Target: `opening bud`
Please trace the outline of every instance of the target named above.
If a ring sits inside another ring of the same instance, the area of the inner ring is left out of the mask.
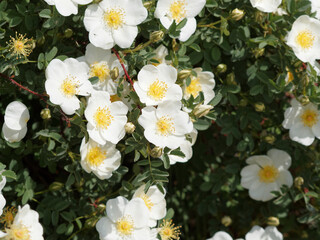
[[[155,158],[159,158],[162,154],[162,150],[163,151],[161,147],[156,146],[156,147],[153,148],[150,152],[151,157]]]
[[[275,227],[279,226],[280,222],[278,218],[276,217],[269,217],[267,220],[267,224],[270,226],[275,226]]]
[[[265,107],[264,103],[260,102],[258,102],[254,104],[255,111],[260,112],[264,112],[265,111]]]
[[[150,34],[150,41],[155,42],[153,43],[158,42],[162,40],[164,36],[164,32],[160,30],[159,31],[155,31]]]
[[[205,105],[199,104],[194,108],[193,112],[194,114],[197,118],[200,118],[207,115],[209,113],[212,108],[213,110],[213,106],[209,105]]]
[[[221,224],[222,224],[226,227],[230,226],[232,224],[232,220],[231,217],[227,216],[224,216],[221,220]]]
[[[272,144],[275,142],[276,138],[272,135],[267,135],[267,137],[266,135],[264,139],[267,143]]]
[[[227,70],[227,65],[225,64],[219,64],[216,69],[217,73],[221,74],[226,72]]]
[[[41,118],[45,120],[47,120],[51,118],[51,113],[50,109],[46,108],[44,109],[42,109],[40,113]]]
[[[128,134],[132,134],[135,130],[136,127],[135,126],[132,122],[127,122],[125,125],[125,132]]]
[[[304,183],[304,179],[301,177],[299,176],[294,179],[294,184],[296,188],[300,189],[301,187]]]
[[[116,80],[119,76],[119,71],[118,67],[114,67],[110,72],[110,76],[112,80]]]
[[[237,8],[235,9],[231,12],[231,19],[237,21],[241,20],[244,16],[245,14],[245,12],[244,11]]]

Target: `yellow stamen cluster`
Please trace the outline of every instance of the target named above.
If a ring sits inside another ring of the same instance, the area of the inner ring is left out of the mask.
[[[34,47],[34,43],[33,39],[29,39],[24,37],[27,35],[17,34],[16,32],[16,36],[15,38],[11,36],[9,37],[11,38],[9,42],[7,43],[9,48],[10,52],[18,58],[22,57],[23,56],[25,58],[30,55]]]
[[[202,88],[200,84],[200,79],[198,78],[194,78],[194,76],[191,80],[190,84],[186,88],[186,90],[187,94],[192,95],[193,95],[194,99],[195,98],[198,96],[200,91],[202,91]]]
[[[114,29],[118,29],[120,26],[121,28],[124,23],[124,17],[125,13],[123,9],[121,8],[112,8],[114,9],[107,10],[104,15],[104,21],[106,22],[107,26]]]
[[[302,49],[306,50],[311,48],[314,44],[315,38],[314,34],[310,31],[309,30],[305,30],[300,32],[299,33],[296,37],[296,39],[295,39],[297,43]]]
[[[173,19],[178,23],[182,21],[186,16],[186,8],[185,10],[186,5],[185,0],[176,0],[170,5],[170,9],[169,10],[171,14],[172,19]]]
[[[151,209],[154,205],[150,198],[145,194],[143,193],[140,197],[145,203],[145,204],[150,211]]]
[[[114,118],[111,114],[111,113],[108,107],[104,107],[104,108],[99,107],[96,111],[94,115],[94,119],[96,123],[97,128],[102,128],[107,129],[113,120]]]
[[[151,84],[147,93],[147,95],[154,99],[155,101],[159,101],[163,99],[165,97],[168,87],[166,83],[157,79],[156,81],[155,81]]]
[[[106,159],[106,155],[107,155],[106,151],[102,151],[100,147],[94,147],[89,150],[86,157],[87,162],[92,166],[97,166],[101,165],[104,159]]]
[[[10,228],[6,228],[5,231],[8,234],[3,238],[6,240],[31,240],[30,232],[28,228],[22,224],[18,224],[16,225],[12,225]]]
[[[132,235],[134,228],[134,223],[130,216],[125,216],[121,218],[116,222],[116,228],[118,232],[119,232],[122,237],[124,237]]]
[[[170,135],[175,132],[174,124],[172,118],[171,118],[167,116],[163,116],[157,121],[156,126],[157,132],[159,135],[166,136]]]
[[[307,109],[306,109],[301,116],[302,121],[304,125],[305,126],[312,127],[314,125],[318,122],[318,114],[315,110]]]
[[[268,166],[265,166],[259,170],[258,174],[261,182],[268,183],[270,183],[275,182],[278,177],[279,173],[278,169],[271,165],[266,165]]]
[[[179,229],[182,227],[178,226],[176,228],[172,222],[172,220],[168,221],[169,220],[163,220],[163,221],[160,226],[160,228],[159,235],[160,235],[162,240],[171,240],[175,239],[178,240],[180,239],[180,235],[181,233]]]
[[[14,207],[6,207],[3,212],[2,216],[0,218],[0,223],[2,223],[5,227],[9,227],[13,222],[15,215],[17,211],[18,210]]]
[[[107,64],[105,63],[94,63],[90,65],[90,71],[89,73],[90,77],[98,77],[100,82],[104,82],[109,76],[110,78],[110,69],[109,69]]]
[[[67,97],[69,98],[72,97],[78,93],[78,83],[75,79],[74,77],[70,76],[63,80],[63,81],[60,88],[61,88],[62,93]]]

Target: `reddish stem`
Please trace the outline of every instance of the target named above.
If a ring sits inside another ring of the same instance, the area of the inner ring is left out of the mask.
[[[117,50],[114,48],[112,48],[113,53],[114,52],[118,59],[124,71],[126,76],[130,83],[134,91],[135,91],[133,86],[133,82],[128,73],[119,54]]]
[[[44,97],[44,95],[42,95],[36,92],[31,90],[15,81],[12,77],[9,77],[1,73],[0,72],[0,76],[3,78],[7,79],[17,86],[21,89],[23,89],[34,95],[38,97],[47,104],[47,100]],[[71,126],[70,119],[65,115],[61,109],[60,108],[60,112],[62,116],[62,119],[66,121],[68,127],[70,127]]]

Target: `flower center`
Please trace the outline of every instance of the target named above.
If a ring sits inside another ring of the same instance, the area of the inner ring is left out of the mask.
[[[202,90],[201,86],[199,82],[200,81],[199,78],[193,78],[190,83],[189,86],[186,87],[186,90],[187,94],[192,95],[193,95],[194,98],[196,98],[201,90]]]
[[[118,232],[119,232],[122,237],[130,235],[132,235],[132,234],[134,227],[134,223],[131,217],[127,215],[119,219],[116,223],[116,228]]]
[[[267,183],[271,183],[275,181],[277,178],[279,174],[279,171],[273,166],[267,165],[260,169],[258,174],[261,182]]]
[[[170,9],[171,17],[178,23],[183,19],[186,17],[186,12],[185,8],[186,4],[184,0],[176,0],[170,5]]]
[[[108,107],[104,107],[104,108],[99,107],[96,111],[94,115],[94,119],[98,128],[102,128],[107,129],[109,125],[110,125],[114,118],[111,114],[111,113]]]
[[[123,25],[124,23],[124,15],[125,13],[123,9],[121,8],[112,8],[114,9],[107,10],[104,15],[104,19],[106,23],[110,28],[117,29]]]
[[[171,240],[175,239],[179,240],[180,239],[179,235],[181,234],[179,228],[180,230],[180,226],[176,227],[174,225],[170,219],[170,221],[164,220],[161,225],[160,228],[159,235],[160,235],[162,240]]]
[[[302,121],[305,127],[306,126],[311,127],[317,123],[318,121],[318,113],[316,111],[308,109],[307,108],[301,116]]]
[[[31,240],[30,233],[28,229],[28,228],[21,224],[17,225],[13,225],[9,228],[11,229],[6,229],[6,232],[7,234],[4,239],[7,240]]]
[[[2,216],[0,218],[0,223],[2,223],[5,227],[9,226],[13,223],[14,219],[14,217],[17,211],[16,208],[12,207],[6,207],[3,212]]]
[[[163,136],[167,136],[175,132],[174,124],[172,118],[166,116],[162,116],[156,123],[157,133]]]
[[[101,165],[104,159],[106,159],[106,151],[102,151],[100,147],[95,147],[90,149],[87,155],[87,162],[92,166],[97,166]]]
[[[299,46],[305,50],[311,48],[314,44],[315,37],[311,31],[307,30],[303,31],[301,31],[296,37],[296,41]]]
[[[150,211],[151,209],[154,205],[150,198],[145,194],[141,195],[140,197],[145,203],[145,204]]]
[[[149,96],[155,100],[157,101],[161,100],[165,97],[168,87],[166,83],[157,79],[157,80],[153,82],[150,86],[148,91],[147,94]]]
[[[77,95],[78,90],[78,86],[77,82],[76,82],[74,77],[67,77],[63,82],[61,85],[61,90],[63,94],[67,97],[73,97],[76,93]]]
[[[11,52],[19,57],[22,55],[25,57],[29,56],[33,49],[33,40],[31,39],[25,38],[25,35],[20,34],[16,34],[16,36],[15,38],[10,36],[11,39],[8,44],[9,47]]]
[[[98,77],[100,82],[104,82],[110,75],[110,69],[109,69],[107,64],[105,63],[94,63],[90,65],[90,77]]]

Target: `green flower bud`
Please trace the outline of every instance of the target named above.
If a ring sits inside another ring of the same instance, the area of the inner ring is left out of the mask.
[[[254,104],[255,111],[260,112],[264,112],[265,111],[265,107],[264,103],[260,102],[258,102]]]
[[[216,69],[217,73],[220,74],[225,73],[227,70],[227,65],[225,64],[219,64]]]
[[[304,179],[301,177],[299,176],[295,178],[294,181],[294,186],[299,189],[301,188],[301,187],[304,183]]]
[[[191,74],[192,71],[189,69],[185,69],[181,70],[178,74],[178,79],[181,80],[188,78]]]
[[[52,191],[58,191],[64,187],[64,184],[60,182],[54,182],[49,186],[49,190]]]
[[[152,41],[154,43],[158,42],[162,40],[164,36],[164,32],[160,30],[161,31],[156,31],[151,33],[150,36],[150,41]]]
[[[127,122],[125,125],[125,129],[126,133],[131,134],[134,132],[136,127],[135,126],[132,122]]]
[[[231,19],[237,21],[241,20],[244,16],[245,14],[245,12],[244,11],[237,8],[235,9],[231,12]]]
[[[69,38],[72,37],[73,33],[73,30],[69,28],[64,31],[64,36],[65,38]]]
[[[46,108],[44,109],[42,109],[40,113],[41,118],[45,120],[47,120],[51,118],[51,113],[50,109]]]
[[[232,219],[228,216],[224,216],[221,220],[221,224],[225,226],[226,227],[230,226],[232,223]]]
[[[266,135],[264,139],[267,143],[272,144],[275,142],[276,138],[272,135],[267,135],[267,137]]]
[[[162,154],[162,148],[159,147],[157,146],[153,148],[150,152],[151,157],[155,158],[159,158]]]
[[[199,104],[194,108],[193,112],[194,114],[197,118],[200,118],[207,115],[209,113],[212,108],[213,110],[213,106],[209,105],[205,105]]]
[[[270,226],[275,226],[275,227],[279,226],[280,222],[278,218],[276,217],[269,217],[267,220],[267,224]]]
[[[110,72],[110,76],[112,80],[116,80],[119,76],[119,71],[118,67],[114,67]]]

